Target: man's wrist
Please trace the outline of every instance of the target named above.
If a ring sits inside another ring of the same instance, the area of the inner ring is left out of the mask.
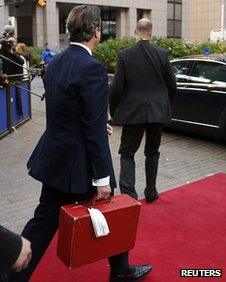
[[[93,179],[92,181],[92,185],[95,186],[104,186],[109,185],[110,181],[110,176],[105,177],[100,179]]]

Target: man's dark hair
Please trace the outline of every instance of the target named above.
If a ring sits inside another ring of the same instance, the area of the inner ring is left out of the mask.
[[[89,41],[92,37],[96,28],[99,27],[100,29],[101,21],[100,13],[100,9],[98,6],[86,5],[78,5],[80,6],[75,6],[71,11],[67,19],[67,28],[70,34],[69,39],[72,42],[81,42],[85,41],[85,42]]]

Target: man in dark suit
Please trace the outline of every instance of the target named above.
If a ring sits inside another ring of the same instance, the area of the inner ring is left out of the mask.
[[[31,254],[32,254],[30,246],[30,242],[26,239],[12,232],[0,225],[0,281],[3,282],[7,282],[8,280],[6,272],[8,272],[10,268],[17,272],[21,271],[21,270],[26,268],[31,258]]]
[[[152,202],[158,198],[158,193],[156,187],[156,183],[159,155],[159,149],[163,124],[170,121],[171,113],[171,104],[174,98],[176,91],[176,84],[167,53],[165,50],[158,48],[150,43],[152,31],[152,25],[149,19],[144,18],[138,21],[136,31],[137,42],[134,46],[124,49],[119,53],[116,73],[111,87],[110,104],[110,112],[113,119],[113,123],[117,125],[123,125],[121,140],[121,144],[119,150],[121,166],[119,186],[122,193],[126,193],[137,199],[138,197],[135,187],[135,167],[134,156],[140,145],[144,132],[146,133],[145,156],[146,187],[144,192],[147,202]]]
[[[31,241],[33,256],[28,268],[19,274],[12,277],[12,281],[19,281],[24,282],[28,280],[51,241],[58,227],[60,207],[66,204],[89,199],[97,192],[97,199],[108,198],[112,190],[116,186],[108,141],[107,129],[108,85],[106,70],[97,60],[92,57],[92,52],[100,40],[100,9],[96,6],[83,5],[74,7],[68,16],[67,23],[71,43],[69,47],[54,57],[48,66],[45,78],[46,104],[46,115],[47,119],[46,130],[39,141],[27,164],[30,175],[43,183],[40,201],[33,218],[28,222],[21,234]],[[111,269],[111,281],[132,280],[138,280],[150,271],[150,265],[130,267],[128,260],[128,252],[109,258]]]

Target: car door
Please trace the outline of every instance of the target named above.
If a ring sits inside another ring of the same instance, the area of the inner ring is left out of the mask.
[[[175,104],[175,108],[180,107],[180,109],[176,109],[174,113],[179,113],[178,115],[174,115],[173,118],[182,122],[187,123],[191,123],[203,126],[218,128],[219,126],[219,120],[225,110],[226,112],[226,64],[221,62],[201,60],[195,60],[194,63],[189,71],[187,78],[187,82],[183,83],[183,91],[179,90],[180,102]]]
[[[186,109],[187,111],[187,104],[185,100],[188,95],[188,83],[190,68],[192,64],[191,60],[184,59],[186,60],[179,60],[171,61],[171,63],[177,83],[177,91],[175,99],[172,107],[173,119],[173,120],[178,121],[182,120],[187,118]]]
[[[200,124],[204,126],[217,127],[219,126],[219,120],[222,113],[226,106],[226,66],[224,63],[212,61],[197,60],[194,63],[189,73],[187,85],[187,97],[185,97],[184,102],[186,105],[186,110],[184,114],[184,118],[192,122]]]

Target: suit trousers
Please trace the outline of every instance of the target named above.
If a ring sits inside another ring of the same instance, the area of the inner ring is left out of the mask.
[[[31,242],[32,254],[32,258],[27,268],[19,273],[15,273],[11,275],[9,281],[18,282],[24,282],[28,281],[54,236],[58,228],[59,222],[59,215],[61,206],[68,204],[71,204],[75,202],[90,200],[95,192],[95,187],[93,187],[93,194],[80,194],[80,195],[68,193],[63,192],[55,189],[47,185],[43,184],[42,190],[40,198],[40,202],[36,209],[34,213],[34,217],[27,223],[23,230],[21,235],[26,238]],[[128,257],[128,252],[109,258],[109,262],[111,267],[114,272],[127,272],[129,268]]]
[[[159,156],[160,154],[158,150],[161,142],[161,138],[163,127],[163,123],[147,123],[149,124],[124,125],[122,129],[121,142],[119,150],[120,158],[120,169],[119,184],[121,192],[122,193],[128,194],[135,199],[139,199],[135,187],[135,165],[134,156],[140,146],[145,131],[146,134],[145,145],[144,153],[145,157],[146,189],[152,190],[156,190],[156,183],[158,164]]]

